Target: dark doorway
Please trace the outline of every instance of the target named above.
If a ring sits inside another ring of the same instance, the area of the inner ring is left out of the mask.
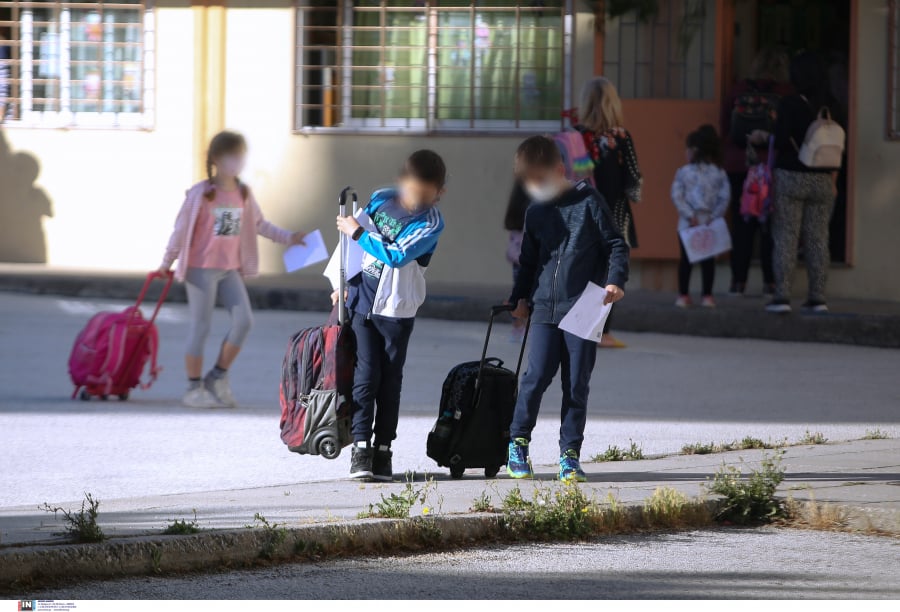
[[[735,77],[741,78],[748,73],[750,64],[758,51],[764,48],[779,48],[791,56],[803,50],[814,50],[821,54],[828,66],[830,92],[834,98],[836,117],[849,132],[848,119],[850,115],[849,102],[850,0],[748,0],[736,3],[734,67]],[[838,192],[830,229],[830,246],[832,261],[838,263],[847,262],[847,165],[845,161],[838,180]],[[848,143],[853,142],[848,133]]]

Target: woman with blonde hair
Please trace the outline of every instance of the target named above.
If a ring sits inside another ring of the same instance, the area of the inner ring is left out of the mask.
[[[586,136],[585,140],[594,163],[594,177],[597,189],[605,199],[611,211],[618,230],[623,234],[630,248],[638,247],[637,236],[631,206],[631,202],[640,202],[642,179],[632,138],[625,128],[620,98],[614,84],[606,77],[596,77],[585,84],[579,109],[579,124],[575,127]],[[623,348],[625,345],[608,333],[610,321],[608,318],[600,346],[606,348]]]

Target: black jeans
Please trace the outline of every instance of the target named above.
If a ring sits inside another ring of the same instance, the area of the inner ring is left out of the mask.
[[[352,432],[354,442],[370,442],[374,433],[375,446],[388,445],[395,439],[399,419],[400,401],[403,373],[409,340],[414,326],[414,319],[396,319],[374,316],[368,319],[357,313],[352,313],[351,324],[357,340],[357,363],[354,374]]]
[[[768,221],[762,223],[756,218],[745,219],[740,213],[741,194],[746,173],[732,173],[728,175],[731,183],[731,191],[732,197],[730,207],[731,218],[732,250],[730,256],[730,262],[733,285],[746,285],[754,249],[754,244],[757,231],[760,235],[760,259],[764,285],[770,285],[774,283],[773,261],[773,241]]]
[[[688,295],[690,290],[690,279],[693,265],[689,261],[685,250],[683,244],[679,238],[680,253],[681,255],[679,265],[678,273],[679,295]],[[712,294],[715,274],[715,258],[709,258],[698,262],[701,268],[702,280],[702,295],[707,296]]]
[[[529,336],[529,352],[527,368],[520,381],[518,398],[511,427],[511,437],[530,439],[537,420],[543,395],[560,369],[563,396],[561,410],[561,422],[559,438],[560,455],[570,449],[580,453],[585,429],[590,378],[596,361],[597,346],[594,341],[585,340],[561,330],[554,324],[533,324]]]

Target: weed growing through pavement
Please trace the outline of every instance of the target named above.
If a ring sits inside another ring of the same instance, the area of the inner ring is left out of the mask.
[[[471,512],[486,513],[494,512],[494,508],[491,496],[485,491],[483,491],[478,497],[474,498],[470,510]]]
[[[193,511],[193,518],[191,521],[187,521],[187,519],[175,520],[166,527],[163,532],[164,535],[185,535],[196,534],[201,530],[197,521],[197,513],[195,508]]]
[[[820,432],[810,432],[808,429],[798,442],[799,445],[819,445],[824,444],[829,440]]]
[[[277,523],[270,523],[264,516],[257,512],[254,516],[254,526],[263,528],[264,535],[264,540],[259,554],[260,558],[268,560],[273,559],[279,548],[283,545],[287,538],[287,529]]]
[[[611,445],[603,452],[592,457],[590,461],[597,462],[628,461],[637,460],[642,460],[645,458],[641,447],[632,440],[630,440],[630,446],[626,450],[615,445]]]
[[[670,487],[660,487],[655,490],[651,497],[645,500],[642,510],[643,521],[648,528],[678,528],[688,526],[697,526],[709,523],[711,519],[707,507],[703,504],[691,500],[684,494]]]
[[[357,517],[361,519],[370,518],[392,518],[397,519],[408,518],[413,507],[417,504],[425,504],[431,489],[435,487],[433,479],[428,479],[424,486],[416,487],[413,480],[413,475],[409,473],[403,490],[398,493],[391,492],[387,497],[382,493],[380,501],[369,505],[368,510],[359,513]],[[426,507],[422,509],[426,515],[432,512],[430,508]]]
[[[838,531],[846,529],[848,522],[848,513],[846,509],[826,503],[817,502],[812,491],[809,491],[809,501],[797,501],[791,496],[784,502],[784,511],[783,524],[791,527],[817,530]]]
[[[871,429],[867,430],[862,439],[865,440],[873,440],[890,439],[890,435],[886,432],[878,428]]]
[[[595,518],[599,510],[597,504],[583,492],[576,483],[565,483],[555,490],[544,487],[536,487],[531,500],[525,500],[518,488],[512,489],[503,500],[506,528],[512,533],[520,536],[544,539],[569,540],[587,537],[595,531]]]
[[[773,449],[783,448],[788,445],[786,438],[778,442],[766,441],[750,436],[746,436],[740,440],[735,440],[730,442],[714,443],[694,443],[684,445],[681,450],[681,454],[688,455],[702,455],[740,450]]]
[[[782,501],[776,499],[775,492],[784,479],[785,470],[782,465],[782,452],[778,451],[772,456],[764,455],[759,469],[752,469],[745,479],[739,467],[723,465],[705,486],[708,491],[723,496],[715,519],[743,525],[769,522],[784,515],[784,506]]]
[[[161,572],[162,548],[159,546],[153,546],[150,551],[151,563],[151,569],[152,573],[156,574],[160,574]]]
[[[75,543],[94,543],[103,541],[106,536],[97,522],[98,512],[100,501],[93,498],[90,493],[85,493],[85,498],[82,502],[80,511],[69,510],[59,507],[52,507],[46,502],[38,508],[53,515],[62,514],[67,536]]]

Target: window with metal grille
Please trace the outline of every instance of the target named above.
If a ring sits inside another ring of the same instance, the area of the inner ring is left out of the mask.
[[[887,128],[888,138],[892,140],[900,140],[900,0],[889,0],[888,37],[888,73]]]
[[[603,73],[618,85],[620,95],[625,98],[713,99],[715,92],[715,40],[716,0],[673,0],[659,3],[656,12],[641,16],[634,10],[606,20],[604,32]]]
[[[8,123],[27,126],[50,127],[151,127],[153,119],[153,16],[151,2],[134,0],[75,2],[0,0],[0,111]]]
[[[569,105],[572,0],[534,0],[519,2],[504,0],[411,0],[389,1],[379,0],[345,1],[310,0],[298,2],[297,15],[296,129],[301,130],[330,129],[414,131],[492,130],[551,129],[561,124],[561,111]]]

